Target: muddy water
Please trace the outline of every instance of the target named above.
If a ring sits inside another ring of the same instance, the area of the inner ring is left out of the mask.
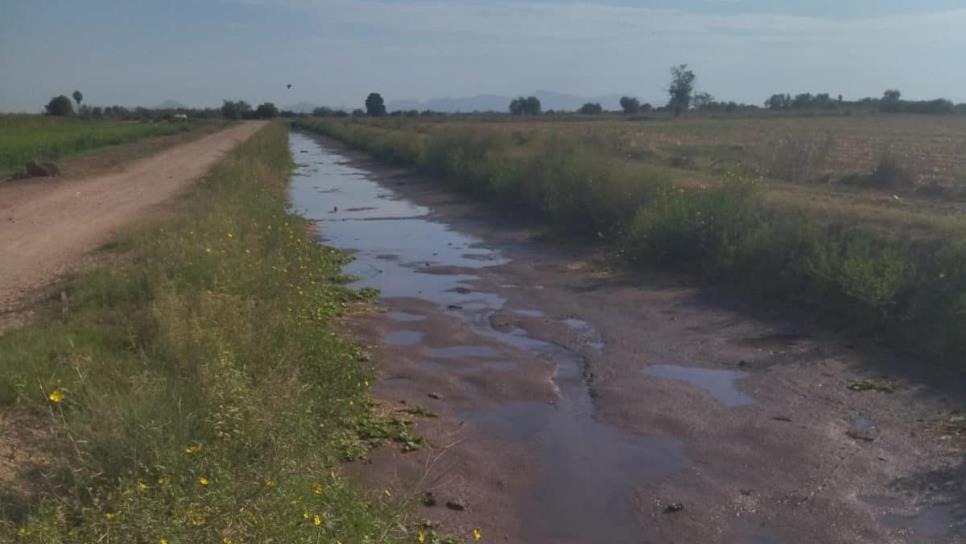
[[[443,223],[426,218],[430,210],[403,199],[312,137],[293,132],[290,145],[299,165],[290,189],[293,209],[320,224],[324,243],[353,252],[355,259],[344,271],[359,278],[353,286],[379,288],[382,302],[393,311],[394,301],[403,299],[429,301],[442,313],[467,322],[481,341],[449,346],[422,346],[423,335],[414,329],[425,316],[396,309],[388,316],[400,326],[383,340],[390,344],[421,351],[434,360],[424,363],[436,371],[459,373],[490,370],[513,373],[514,363],[501,359],[492,342],[533,356],[551,366],[557,398],[553,403],[517,401],[482,405],[459,415],[496,439],[525,444],[538,452],[541,471],[538,484],[526,500],[527,536],[532,541],[636,543],[642,540],[641,522],[636,514],[633,487],[673,473],[687,464],[682,443],[664,438],[630,434],[596,418],[593,399],[584,377],[586,363],[580,354],[531,336],[524,329],[497,330],[491,320],[498,311],[533,317],[544,316],[539,307],[510,308],[499,289],[483,290],[477,286],[480,274],[498,274],[495,269],[509,260],[484,242]],[[589,324],[573,317],[561,323],[587,337],[585,344],[598,351],[606,348]]]

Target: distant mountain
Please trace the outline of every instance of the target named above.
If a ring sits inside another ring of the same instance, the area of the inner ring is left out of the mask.
[[[166,100],[155,106],[155,109],[189,109],[189,107],[182,103],[178,102],[174,100]]]
[[[486,94],[482,94],[470,97],[454,98],[434,98],[426,100],[401,100],[390,102],[388,109],[392,111],[399,110],[429,110],[448,113],[465,112],[481,112],[490,111],[503,112],[507,111],[510,103],[514,97]],[[619,100],[622,95],[608,95],[593,97],[585,97],[549,91],[535,91],[522,96],[535,96],[540,100],[543,110],[554,110],[575,111],[588,102],[598,102],[607,110],[620,110]]]

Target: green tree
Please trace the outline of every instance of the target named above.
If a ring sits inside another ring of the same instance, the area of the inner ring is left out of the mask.
[[[791,95],[778,93],[779,94],[774,94],[765,101],[765,106],[772,110],[782,110],[787,109],[790,105],[792,100],[790,96]]]
[[[387,110],[382,96],[378,93],[370,93],[365,101],[366,112],[368,116],[374,117],[378,117],[386,115]]]
[[[64,95],[59,95],[51,99],[45,107],[47,115],[56,116],[67,116],[74,113],[73,106],[70,99]]]
[[[512,114],[517,115],[539,115],[541,112],[542,106],[538,98],[534,96],[526,97],[521,96],[511,102],[509,109]]]
[[[885,91],[882,98],[880,107],[881,111],[893,113],[899,111],[901,103],[901,91],[894,89],[890,89]]]
[[[679,115],[689,109],[691,104],[693,90],[696,77],[693,71],[688,69],[688,64],[682,64],[671,68],[672,81],[668,91],[670,98],[667,106],[674,111],[675,115]]]
[[[268,119],[276,117],[279,115],[279,110],[272,102],[266,102],[259,105],[255,111],[255,117],[262,119]]]
[[[237,101],[224,100],[221,109],[222,116],[228,119],[240,119],[249,116],[252,110],[251,106],[246,102],[241,100]]]
[[[712,109],[716,104],[714,97],[706,92],[699,92],[694,95],[692,101],[694,108],[698,110]]]
[[[595,115],[603,113],[603,109],[601,104],[588,102],[583,105],[578,111],[580,113],[586,115]]]
[[[634,114],[639,112],[641,108],[640,102],[637,98],[625,96],[620,98],[620,105],[622,109],[625,114]]]
[[[72,96],[77,105],[80,106],[83,99],[83,95],[79,90],[75,90],[74,92],[73,90]]]

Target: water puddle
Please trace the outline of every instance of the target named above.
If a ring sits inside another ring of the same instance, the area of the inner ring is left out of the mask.
[[[391,345],[405,346],[412,345],[420,344],[424,336],[424,333],[418,331],[402,330],[395,330],[386,334],[386,340]]]
[[[496,330],[490,318],[503,309],[506,301],[499,293],[481,291],[475,284],[483,270],[509,261],[480,240],[426,217],[430,210],[399,197],[308,135],[292,132],[289,145],[296,156],[315,159],[316,169],[299,168],[292,180],[290,195],[293,209],[320,223],[322,238],[327,244],[353,252],[355,259],[344,271],[359,278],[352,286],[380,288],[382,299],[391,307],[393,297],[417,298],[436,304],[441,311],[467,322],[477,336],[526,352],[552,366],[559,400],[552,404],[540,402],[510,402],[460,415],[497,436],[529,444],[541,457],[539,481],[526,505],[527,540],[533,542],[571,541],[578,542],[638,543],[643,538],[634,500],[634,488],[681,469],[687,461],[682,444],[675,440],[630,434],[596,418],[591,394],[584,378],[585,359],[566,348],[530,337],[524,329]],[[418,349],[428,356],[452,362],[424,361],[428,368],[457,375],[486,369],[511,373],[517,365],[502,358],[497,349],[483,343]],[[399,345],[417,345],[423,340],[411,331],[392,331],[386,339]],[[419,321],[410,314],[395,312],[388,317],[399,322]],[[537,309],[508,310],[525,317],[544,317]],[[588,338],[588,342],[603,348],[598,338]]]
[[[392,320],[396,322],[415,322],[424,321],[426,317],[418,314],[400,311],[388,312],[387,316]]]
[[[732,407],[753,404],[754,399],[738,390],[736,382],[748,375],[744,372],[659,364],[649,366],[643,371],[650,376],[686,382],[690,385],[707,391],[717,400],[726,406]]]

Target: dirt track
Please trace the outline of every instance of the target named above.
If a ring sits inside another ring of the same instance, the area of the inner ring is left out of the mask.
[[[84,255],[108,241],[117,228],[130,222],[185,188],[209,170],[222,156],[263,127],[263,122],[246,122],[131,163],[120,171],[71,179],[43,180],[26,180],[0,186],[0,314],[12,311],[23,299],[25,294],[48,283]]]

